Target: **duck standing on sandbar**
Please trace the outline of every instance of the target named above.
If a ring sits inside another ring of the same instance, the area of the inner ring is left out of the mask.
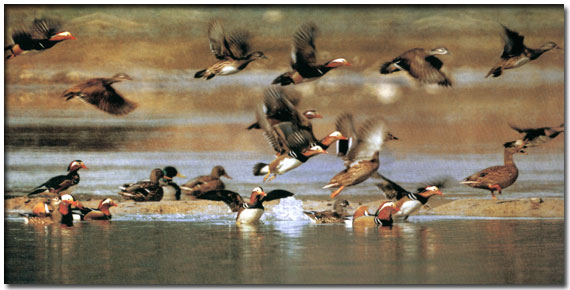
[[[219,61],[213,65],[205,69],[199,71],[195,73],[194,77],[208,80],[218,75],[224,76],[237,73],[246,68],[249,63],[256,60],[268,58],[260,51],[256,51],[250,52],[250,44],[249,42],[250,36],[249,32],[242,30],[236,30],[226,34],[222,25],[219,21],[215,20],[210,22],[208,30],[208,34],[210,45],[210,49],[215,56]]]
[[[125,98],[112,87],[113,84],[124,80],[133,80],[130,76],[124,73],[119,73],[110,78],[96,78],[90,79],[83,83],[77,85],[63,92],[62,96],[68,101],[74,98],[77,98],[87,103],[95,106],[102,111],[115,115],[125,115],[133,111],[139,105]]]
[[[279,189],[270,191],[269,193],[265,193],[261,187],[255,187],[252,191],[249,202],[245,202],[239,194],[235,192],[227,190],[221,190],[211,191],[198,196],[196,198],[217,201],[222,201],[228,205],[233,212],[237,212],[236,223],[239,224],[253,224],[258,223],[264,212],[263,202],[266,202],[295,195],[288,191]]]
[[[503,37],[505,41],[505,44],[501,58],[489,72],[485,77],[486,79],[490,74],[494,77],[499,77],[505,69],[511,69],[519,67],[539,57],[544,53],[552,49],[562,49],[555,43],[550,41],[543,44],[540,48],[534,49],[529,48],[524,45],[524,36],[502,25],[504,29]]]
[[[271,82],[274,84],[280,84],[282,87],[290,84],[298,84],[316,80],[324,75],[332,69],[342,66],[348,66],[352,65],[344,58],[337,58],[320,65],[317,64],[316,48],[314,42],[317,35],[317,25],[311,22],[309,22],[302,25],[293,37],[293,49],[291,53],[291,70],[279,76]]]
[[[81,169],[88,169],[84,163],[80,160],[73,160],[68,166],[67,171],[68,171],[67,175],[60,175],[52,178],[47,181],[34,189],[34,191],[27,194],[28,197],[44,192],[48,192],[52,194],[56,194],[57,196],[71,193],[75,185],[79,184],[80,178],[78,171]]]
[[[10,59],[32,50],[36,50],[40,51],[48,49],[65,40],[72,40],[76,38],[68,31],[61,31],[61,26],[59,22],[52,19],[43,18],[39,19],[34,19],[33,28],[29,30],[17,30],[11,35],[14,43],[5,47],[5,52],[9,52],[5,58]]]
[[[162,199],[163,200],[180,200],[182,191],[180,187],[177,183],[172,180],[176,177],[183,178],[187,178],[174,167],[172,166],[167,166],[163,168],[164,175],[159,182],[162,188],[164,193]]]
[[[151,201],[160,201],[164,195],[163,189],[160,184],[160,180],[165,174],[163,170],[159,168],[154,168],[151,172],[149,180],[143,180],[135,183],[125,184],[118,188],[122,190],[119,193],[124,199],[138,201],[138,202]]]
[[[205,175],[197,177],[181,186],[181,189],[184,194],[190,195],[195,197],[201,194],[206,192],[225,189],[225,185],[221,179],[221,177],[231,178],[226,172],[223,166],[217,165],[212,170],[210,175]]]
[[[497,198],[493,192],[497,190],[500,195],[503,189],[513,184],[517,180],[519,172],[513,160],[513,154],[520,153],[527,154],[523,149],[527,147],[522,140],[516,140],[518,141],[508,142],[504,144],[504,165],[490,167],[482,170],[464,179],[461,183],[471,187],[485,189],[490,191],[493,199],[496,200]]]

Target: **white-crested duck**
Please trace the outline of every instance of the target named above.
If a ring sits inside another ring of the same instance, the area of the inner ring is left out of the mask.
[[[133,111],[138,105],[135,103],[125,98],[111,86],[113,84],[125,80],[133,80],[130,76],[124,73],[119,73],[110,78],[96,78],[90,79],[85,82],[68,89],[61,95],[68,101],[74,98],[78,98],[86,103],[91,104],[103,111],[115,115],[125,115]]]
[[[415,193],[408,191],[396,183],[378,173],[379,178],[385,179],[383,183],[377,184],[377,187],[383,191],[388,199],[395,199],[395,205],[399,210],[394,213],[394,217],[404,217],[406,220],[410,215],[419,210],[421,206],[426,206],[429,198],[435,195],[443,195],[440,188],[444,187],[448,179],[443,179],[439,181],[429,182],[429,185],[417,189]]]
[[[344,58],[337,58],[320,65],[316,63],[317,61],[315,42],[315,39],[317,35],[317,27],[315,23],[310,22],[302,25],[293,37],[293,49],[291,53],[292,60],[291,63],[291,71],[284,73],[273,80],[272,84],[279,84],[283,86],[291,84],[298,84],[318,79],[332,69],[342,66],[348,66],[352,65]]]
[[[461,183],[471,187],[485,189],[490,191],[493,199],[497,199],[493,191],[497,191],[500,195],[503,189],[511,185],[516,181],[519,172],[513,160],[513,154],[520,153],[527,154],[523,149],[526,148],[525,143],[520,140],[504,143],[504,165],[490,167],[482,170],[464,179]]]
[[[339,199],[334,202],[333,206],[333,210],[320,211],[304,211],[304,215],[305,214],[314,222],[319,224],[324,223],[344,223],[349,216],[347,210],[350,205],[348,201]]]
[[[213,65],[196,73],[194,77],[208,80],[218,75],[229,75],[237,73],[246,68],[249,63],[256,60],[268,58],[260,51],[256,51],[250,52],[250,35],[247,31],[241,30],[236,30],[226,34],[222,25],[219,21],[215,20],[210,22],[208,32],[210,47],[211,51],[219,61]]]
[[[355,130],[352,114],[344,113],[337,118],[336,125],[337,130],[343,135],[352,139],[353,143],[347,154],[340,154],[344,160],[345,169],[333,177],[323,188],[339,188],[330,195],[331,199],[335,197],[346,187],[358,184],[366,180],[374,173],[378,170],[380,163],[379,158],[379,154],[385,141],[399,139],[389,133],[384,122],[373,118],[368,120],[357,130]]]
[[[71,194],[64,194],[62,195],[51,199],[49,203],[42,203],[34,207],[34,212],[31,214],[21,214],[25,219],[25,223],[34,224],[47,225],[56,222],[69,226],[73,226],[73,217],[71,209],[72,205],[81,209],[82,205],[75,200]],[[41,207],[45,210],[42,213]],[[58,210],[52,210],[56,208]]]
[[[225,185],[221,179],[221,177],[231,178],[226,172],[223,166],[217,165],[212,170],[210,175],[205,175],[197,177],[181,186],[182,192],[195,197],[196,196],[210,191],[221,190],[225,189]]]
[[[400,210],[394,202],[386,201],[381,204],[375,215],[371,215],[368,211],[368,206],[363,205],[356,209],[353,218],[352,223],[353,227],[390,226],[393,224],[393,220],[392,216]]]
[[[76,213],[80,215],[80,220],[111,220],[112,216],[111,212],[110,212],[109,208],[113,206],[118,206],[111,198],[107,198],[99,202],[97,209],[84,207],[73,210],[74,215]]]
[[[68,194],[72,192],[74,186],[78,184],[80,180],[80,177],[78,173],[79,169],[88,169],[84,163],[80,160],[73,160],[68,166],[67,171],[68,171],[67,175],[62,175],[56,176],[50,179],[44,183],[35,188],[32,192],[28,193],[27,196],[35,195],[40,193],[47,192],[57,195]]]
[[[539,57],[545,52],[555,48],[558,49],[562,49],[555,43],[550,41],[545,43],[538,49],[532,49],[525,46],[523,42],[525,37],[503,25],[504,31],[503,37],[505,41],[505,44],[501,58],[489,72],[486,76],[486,79],[490,74],[494,77],[500,76],[505,69],[511,69],[519,67]]]
[[[536,146],[543,144],[553,139],[559,135],[559,134],[564,132],[564,122],[560,126],[556,127],[551,127],[529,128],[522,128],[509,124],[511,128],[524,135],[522,140],[527,147]]]
[[[217,201],[222,201],[228,205],[233,212],[237,212],[236,223],[241,224],[250,224],[257,223],[261,217],[264,211],[263,202],[279,199],[295,195],[288,191],[279,189],[270,191],[269,193],[265,193],[261,187],[255,187],[252,191],[249,202],[244,201],[242,197],[238,193],[227,190],[219,190],[207,192],[201,195],[196,198]]]
[[[421,82],[428,83],[436,83],[441,86],[447,87],[452,85],[450,80],[440,70],[444,63],[434,55],[442,55],[449,54],[448,50],[443,47],[428,50],[421,48],[416,48],[406,51],[401,55],[389,62],[384,63],[380,69],[380,74],[388,74],[402,70],[406,71],[413,77]]]
[[[33,26],[30,30],[18,30],[12,33],[12,38],[14,43],[5,47],[5,52],[9,52],[5,59],[11,59],[23,53],[33,50],[37,50],[39,51],[48,49],[62,41],[76,38],[68,31],[62,31],[60,23],[58,21],[51,19],[44,18],[40,19],[34,19]]]

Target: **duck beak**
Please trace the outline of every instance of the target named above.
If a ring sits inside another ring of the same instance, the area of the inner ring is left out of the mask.
[[[348,62],[347,63],[346,61],[345,66],[351,66],[352,64]]]
[[[70,204],[80,209],[83,209],[84,208],[80,202],[72,201]]]
[[[321,114],[317,113],[315,113],[313,117],[314,118],[323,118],[323,116]]]
[[[225,173],[222,175],[229,179],[232,179],[232,177],[231,177],[226,173]]]
[[[114,202],[112,202],[108,205],[113,206],[118,206],[118,204]]]
[[[178,174],[174,177],[186,178],[187,177],[183,175],[180,173],[176,173]]]
[[[89,168],[88,169],[84,163],[83,165],[82,163],[81,168],[88,170]]]

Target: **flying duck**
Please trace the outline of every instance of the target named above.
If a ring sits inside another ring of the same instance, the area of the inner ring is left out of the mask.
[[[199,71],[195,74],[194,78],[204,78],[208,80],[218,75],[229,75],[237,73],[246,68],[249,63],[256,60],[268,58],[260,51],[256,51],[250,52],[250,42],[249,44],[250,35],[247,31],[241,30],[236,30],[226,34],[222,25],[219,21],[211,21],[209,25],[208,32],[210,47],[211,51],[219,61],[213,65],[205,69]]]
[[[337,130],[347,137],[352,138],[353,144],[346,154],[339,152],[345,161],[345,169],[334,176],[324,188],[339,188],[330,195],[331,199],[335,197],[346,187],[358,184],[366,180],[374,173],[378,170],[380,164],[379,155],[381,149],[384,142],[390,140],[398,140],[398,138],[392,135],[387,131],[385,123],[379,120],[373,119],[368,120],[357,130],[355,130],[352,114],[344,113],[337,118],[336,125]]]
[[[430,185],[418,188],[415,193],[409,192],[399,185],[382,175],[378,174],[384,181],[384,183],[376,184],[379,189],[383,191],[388,199],[395,199],[395,205],[399,210],[394,213],[394,217],[404,217],[405,220],[422,206],[427,204],[429,198],[435,195],[444,195],[440,190],[441,187],[444,187],[447,180],[443,180],[434,182],[430,182]]]
[[[316,24],[310,22],[302,25],[293,38],[293,49],[291,53],[292,60],[291,63],[291,70],[279,76],[273,80],[272,84],[281,84],[282,87],[291,84],[299,84],[305,82],[313,81],[321,77],[332,69],[342,66],[348,66],[352,65],[344,58],[337,58],[320,65],[317,64],[316,49],[314,41],[317,35],[317,28]]]
[[[500,76],[505,69],[511,69],[519,67],[539,57],[545,52],[555,48],[560,49],[555,42],[547,42],[537,49],[533,49],[526,47],[523,43],[525,37],[501,24],[504,29],[503,37],[505,41],[505,44],[501,58],[489,72],[485,77],[487,77],[492,74],[494,78]]]
[[[186,178],[186,176],[182,175],[175,167],[171,166],[166,166],[163,170],[164,174],[163,178],[159,182],[163,190],[164,194],[162,200],[180,200],[182,191],[180,187],[173,180],[174,177]]]
[[[368,206],[361,206],[355,211],[352,222],[353,227],[387,226],[391,226],[393,224],[393,220],[392,216],[400,210],[394,202],[386,201],[380,205],[378,210],[375,215],[370,215],[368,211]]]
[[[29,197],[40,193],[47,192],[58,195],[67,194],[72,192],[74,186],[78,184],[80,180],[80,177],[78,173],[79,169],[88,169],[84,163],[80,160],[73,160],[68,166],[67,171],[68,171],[67,175],[60,175],[52,178],[37,187],[31,192],[26,195]]]
[[[145,180],[134,183],[129,184],[125,184],[120,187],[121,191],[119,195],[128,200],[133,200],[141,202],[144,201],[160,201],[162,198],[164,193],[162,188],[159,182],[161,178],[163,178],[165,174],[163,170],[159,168],[156,168],[151,171],[150,180]]]
[[[93,78],[66,90],[62,95],[68,101],[74,98],[77,98],[96,107],[101,110],[114,115],[125,115],[133,111],[138,105],[135,103],[125,98],[111,86],[113,84],[125,80],[133,80],[130,76],[124,73],[119,73],[110,78]]]
[[[527,128],[520,128],[510,124],[511,128],[524,135],[522,140],[527,147],[537,146],[545,143],[557,137],[560,133],[564,132],[564,122],[560,126],[556,127]]]
[[[80,220],[84,221],[91,220],[111,220],[112,216],[109,209],[112,206],[118,206],[111,198],[106,198],[99,203],[97,209],[84,207],[80,208],[76,210],[72,210],[74,214],[76,213],[80,216]]]
[[[212,170],[210,175],[205,175],[197,177],[181,186],[182,192],[189,195],[196,196],[210,191],[221,190],[225,189],[225,185],[221,179],[222,176],[231,179],[231,178],[225,171],[224,167],[217,165]]]
[[[270,191],[269,193],[265,193],[261,187],[255,187],[252,191],[249,202],[245,202],[239,194],[235,192],[227,190],[218,190],[207,192],[196,197],[199,199],[204,199],[216,201],[222,201],[228,205],[233,212],[237,212],[236,223],[239,224],[253,224],[258,222],[264,211],[263,202],[279,199],[295,195],[288,191],[279,189]]]
[[[350,205],[348,201],[339,199],[334,202],[333,206],[333,210],[319,211],[321,212],[315,211],[304,211],[304,215],[305,214],[314,222],[318,224],[323,223],[344,223],[348,216],[347,209]]]
[[[52,19],[41,18],[43,19],[34,19],[33,26],[29,31],[21,30],[16,31],[11,35],[14,43],[5,47],[5,52],[8,52],[6,59],[10,59],[16,57],[16,56],[29,51],[34,50],[42,51],[50,48],[62,41],[75,38],[69,31],[62,31],[60,23]]]
[[[517,153],[527,154],[523,149],[527,147],[522,140],[516,140],[518,141],[508,142],[504,144],[504,165],[490,167],[482,170],[464,179],[461,183],[474,188],[486,189],[490,191],[493,199],[497,199],[493,191],[497,191],[500,195],[503,189],[513,184],[516,180],[519,173],[512,156]]]
[[[298,96],[291,96],[288,94],[280,87],[271,86],[264,90],[264,98],[263,111],[268,121],[272,126],[282,122],[290,121],[294,118],[301,118],[294,115],[298,114],[297,109],[300,99]],[[316,118],[323,118],[315,109],[310,109],[303,112],[302,116],[308,120]],[[261,129],[259,123],[255,122],[246,129]],[[310,121],[309,123],[304,125],[310,125]]]
[[[440,69],[443,66],[443,62],[435,56],[449,54],[448,49],[441,47],[429,51],[422,48],[415,48],[405,52],[391,61],[384,63],[380,69],[380,74],[388,74],[402,70],[406,71],[413,77],[424,83],[436,83],[441,86],[447,87],[451,87],[452,83]]]

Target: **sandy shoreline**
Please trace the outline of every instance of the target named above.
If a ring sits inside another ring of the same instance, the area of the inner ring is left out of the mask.
[[[422,208],[415,214],[424,215],[455,216],[490,217],[518,217],[541,218],[564,218],[564,199],[552,198],[499,200],[466,199],[454,200],[436,200],[428,202],[429,208]],[[165,201],[157,202],[138,202],[117,200],[118,206],[110,209],[114,216],[128,215],[173,214],[224,214],[229,213],[228,207],[220,202],[201,200]],[[39,197],[33,198],[27,203],[28,197],[5,198],[4,205],[5,213],[16,213],[31,212],[33,206],[37,203],[47,199]],[[319,200],[303,200],[303,210],[323,210],[330,209],[331,202]],[[383,200],[378,200],[364,203],[352,203],[352,211],[361,204],[369,206],[371,210],[376,208]],[[99,200],[80,201],[84,206],[96,208]],[[268,211],[280,201],[272,201],[265,204]]]

